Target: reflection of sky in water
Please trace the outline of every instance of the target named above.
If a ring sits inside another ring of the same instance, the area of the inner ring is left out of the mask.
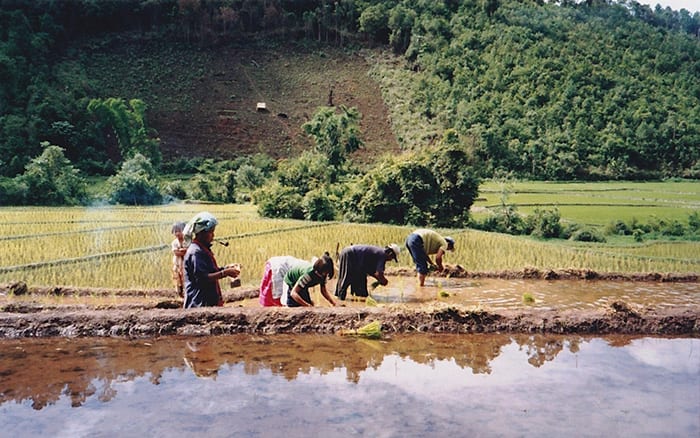
[[[243,364],[223,365],[215,378],[197,378],[189,368],[169,369],[156,385],[147,378],[119,379],[109,383],[118,393],[110,402],[102,402],[93,394],[80,408],[72,408],[67,397],[36,412],[28,402],[0,404],[1,436],[185,436],[374,436],[378,437],[415,436],[700,436],[700,339],[638,339],[623,347],[612,347],[597,337],[580,345],[574,355],[565,341],[563,349],[537,367],[528,362],[533,352],[513,342],[505,345],[490,364],[490,373],[474,374],[471,368],[461,368],[452,360],[436,360],[428,366],[393,354],[386,356],[378,367],[361,371],[358,384],[350,382],[343,367],[321,374],[316,370],[289,380],[264,368],[255,374],[246,373]],[[103,388],[104,382],[94,381],[95,388]]]

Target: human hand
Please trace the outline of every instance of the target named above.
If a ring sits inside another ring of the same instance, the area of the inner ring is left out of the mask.
[[[225,276],[232,277],[238,277],[240,274],[240,265],[238,264],[231,264],[224,267],[223,272]]]

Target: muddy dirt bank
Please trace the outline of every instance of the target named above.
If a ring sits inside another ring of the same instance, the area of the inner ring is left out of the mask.
[[[644,307],[618,300],[605,307],[582,310],[564,310],[529,308],[502,310],[468,307],[437,302],[422,303],[418,306],[391,304],[369,307],[264,308],[237,304],[242,300],[257,297],[257,289],[248,286],[224,291],[225,307],[193,310],[181,310],[181,300],[170,290],[116,290],[92,288],[28,287],[20,283],[0,285],[0,338],[47,337],[154,337],[168,335],[204,336],[242,333],[257,334],[297,334],[306,333],[333,334],[345,329],[358,328],[373,321],[380,321],[383,333],[542,333],[602,335],[613,334],[666,335],[700,336],[700,305],[692,305],[660,308]],[[515,272],[485,273],[471,273],[452,267],[443,276],[470,278],[571,279],[616,281],[699,282],[697,275],[651,274],[603,274],[586,271],[550,271],[526,270]],[[404,272],[392,271],[392,275],[414,275],[411,271]]]
[[[0,313],[0,338],[43,337],[152,337],[168,335],[202,336],[243,333],[272,335],[285,333],[297,334],[306,333],[333,334],[345,329],[358,328],[373,321],[381,321],[382,333],[524,333],[677,335],[700,336],[700,306],[658,309],[635,309],[623,302],[615,302],[609,308],[580,311],[562,311],[538,309],[508,310],[478,310],[432,302],[413,309],[401,304],[376,307],[318,307],[309,309],[295,308],[265,308],[228,305],[222,308],[184,310],[179,308],[178,301],[167,299],[146,304],[128,303],[94,306],[78,305],[62,306],[27,303],[5,304]]]
[[[684,335],[700,336],[700,308],[694,308],[636,311],[621,303],[615,303],[610,309],[570,312],[560,312],[548,310],[500,311],[475,310],[453,307],[434,306],[417,309],[406,309],[388,307],[359,309],[341,307],[304,309],[227,307],[214,309],[183,310],[179,309],[112,309],[104,310],[86,309],[46,310],[30,313],[0,312],[0,337],[6,338],[59,336],[63,337],[104,336],[149,337],[168,335],[217,335],[241,333],[259,334],[304,333],[335,334],[342,329],[358,328],[374,320],[381,321],[382,332],[391,333],[427,332],[432,333],[510,333],[604,334]]]

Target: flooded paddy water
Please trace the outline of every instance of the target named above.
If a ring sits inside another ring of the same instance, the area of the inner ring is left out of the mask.
[[[399,277],[390,279],[390,283],[385,287],[380,286],[370,294],[378,303],[417,303],[435,301],[458,305],[482,307],[489,309],[516,309],[526,306],[540,308],[563,310],[581,310],[599,307],[606,307],[617,300],[632,305],[658,308],[700,305],[700,282],[649,282],[627,281],[583,280],[494,279],[428,278],[425,287],[419,287],[413,278]],[[531,296],[535,301],[523,300],[526,294]]]
[[[378,287],[371,293],[378,305],[370,307],[359,297],[345,302],[345,308],[331,309],[316,290],[317,309],[260,309],[256,297],[232,298],[232,292],[255,292],[251,284],[225,291],[229,296],[224,310],[196,311],[153,307],[164,302],[178,302],[169,292],[130,294],[126,292],[0,295],[0,331],[17,336],[0,340],[0,436],[197,436],[220,437],[314,436],[333,437],[362,436],[393,437],[455,436],[700,436],[700,341],[694,316],[687,317],[696,328],[681,336],[540,333],[536,317],[528,332],[448,334],[402,333],[400,327],[435,327],[433,317],[416,322],[408,310],[434,306],[484,309],[520,322],[521,315],[540,310],[550,316],[561,312],[608,312],[615,302],[641,311],[609,316],[629,330],[629,318],[645,319],[643,310],[686,309],[695,316],[700,302],[699,282],[665,282],[499,279],[429,278],[426,287],[418,288],[413,277],[394,276],[387,287]],[[374,340],[326,334],[362,318],[380,318],[400,328]],[[442,328],[469,323],[469,315],[458,314]],[[200,336],[171,336],[184,327]],[[88,337],[64,337],[59,334],[99,333]],[[133,329],[143,337],[117,336]],[[570,327],[588,329],[575,319]],[[281,330],[268,335],[262,333],[274,327]],[[524,294],[530,294],[535,302],[523,301]],[[303,325],[302,333],[288,333]]]
[[[634,309],[692,308],[700,305],[700,282],[665,282],[590,280],[544,280],[488,278],[473,279],[457,278],[428,278],[424,287],[419,287],[413,277],[388,276],[389,282],[388,286],[379,286],[369,292],[372,298],[380,306],[399,304],[411,308],[433,303],[461,306],[474,309],[495,310],[510,310],[537,309],[559,311],[580,311],[608,308],[615,303],[622,302]],[[351,296],[349,291],[346,301],[339,303],[349,307],[366,307],[366,298]],[[229,304],[255,307],[259,306],[257,296]],[[311,295],[316,305],[323,306],[329,305],[317,290]],[[332,280],[327,289],[332,293],[335,289],[335,284]]]
[[[192,338],[170,337],[134,340],[107,338],[6,339],[0,341],[0,436],[44,436],[67,437],[96,436],[202,436],[215,437],[314,436],[333,437],[362,436],[395,437],[452,436],[700,436],[700,339],[621,336],[598,337],[514,334],[432,335],[393,335],[378,341],[326,335],[240,335]]]

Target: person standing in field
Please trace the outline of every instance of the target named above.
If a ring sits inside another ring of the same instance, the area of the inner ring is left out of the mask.
[[[264,273],[261,282],[259,300],[261,306],[282,306],[281,299],[283,294],[284,286],[284,279],[287,273],[294,267],[301,267],[306,268],[311,267],[311,263],[305,260],[299,259],[292,256],[276,256],[270,258],[266,261]]]
[[[342,300],[346,300],[347,290],[350,287],[352,295],[360,297],[368,297],[367,282],[367,276],[372,276],[377,280],[378,284],[387,285],[388,281],[384,274],[386,261],[394,260],[398,262],[398,256],[400,249],[398,245],[392,243],[383,248],[378,246],[368,245],[353,245],[346,247],[340,252],[339,259],[339,266],[338,281],[336,285],[335,295]]]
[[[284,288],[281,303],[285,306],[291,307],[310,306],[315,306],[310,296],[310,288],[319,285],[321,293],[328,302],[333,306],[338,305],[327,291],[326,284],[327,280],[332,278],[334,274],[334,263],[327,251],[321,258],[314,260],[310,266],[296,266],[291,268],[284,277]]]
[[[183,222],[176,222],[172,225],[171,232],[176,238],[171,243],[171,250],[173,255],[172,260],[172,268],[171,273],[174,284],[179,297],[184,297],[184,265],[183,261],[187,248],[185,245],[183,231],[186,224]]]
[[[228,265],[223,268],[219,267],[211,250],[211,246],[214,239],[215,229],[218,223],[215,217],[207,212],[201,212],[187,223],[183,231],[185,242],[191,241],[188,246],[184,259],[184,277],[185,295],[184,308],[191,308],[213,306],[223,306],[223,299],[220,287],[219,280],[225,277],[239,277],[240,271],[236,265]]]
[[[429,271],[428,266],[435,267],[439,273],[444,269],[443,264],[443,257],[446,251],[453,251],[455,242],[453,238],[449,237],[444,237],[433,230],[427,229],[417,229],[408,236],[406,240],[406,246],[415,264],[416,268],[419,285],[424,287],[425,279]],[[435,255],[435,264],[430,257],[431,255]]]

